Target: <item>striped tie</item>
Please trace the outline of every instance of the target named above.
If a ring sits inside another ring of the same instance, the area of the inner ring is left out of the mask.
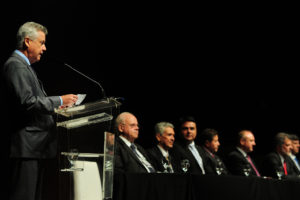
[[[252,161],[249,155],[247,155],[247,159],[250,164],[254,170],[257,176],[260,177],[260,175],[258,171]]]

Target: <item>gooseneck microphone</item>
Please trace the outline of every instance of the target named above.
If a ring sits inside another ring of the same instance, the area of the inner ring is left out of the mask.
[[[103,88],[100,83],[96,81],[88,76],[79,71],[68,64],[67,63],[63,63],[63,64],[72,70],[76,72],[84,77],[98,85],[100,88],[104,99],[108,98],[106,96],[106,94]]]

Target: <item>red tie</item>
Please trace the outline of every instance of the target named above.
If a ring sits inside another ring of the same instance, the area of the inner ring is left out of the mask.
[[[254,165],[249,155],[247,155],[247,159],[251,165],[255,172],[258,177],[260,177],[260,175],[258,171]]]
[[[284,174],[287,175],[288,174],[287,171],[287,166],[285,161],[284,160],[283,166],[284,170]]]

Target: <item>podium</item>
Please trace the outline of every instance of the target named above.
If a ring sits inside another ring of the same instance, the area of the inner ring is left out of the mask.
[[[121,103],[114,98],[105,99],[73,107],[55,110],[57,118],[57,131],[59,135],[59,154],[58,159],[59,175],[59,200],[95,200],[112,199],[113,187],[114,141],[115,137],[113,129],[113,120],[120,112]]]

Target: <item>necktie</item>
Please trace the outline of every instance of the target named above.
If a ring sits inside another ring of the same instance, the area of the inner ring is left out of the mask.
[[[299,162],[297,158],[298,157],[294,157],[294,159],[293,159],[299,172],[300,172],[300,167]]]
[[[168,173],[173,173],[174,172],[171,164],[169,156],[166,156],[165,158],[167,162],[167,166],[166,167],[164,166],[166,169]]]
[[[205,174],[205,172],[202,159],[200,155],[199,154],[198,150],[196,149],[195,145],[189,145],[189,149],[192,153],[195,158],[201,169],[203,174]]]
[[[168,162],[169,163],[170,163],[169,156],[167,156],[165,157]]]
[[[296,163],[298,168],[300,167],[299,164],[299,162],[297,158],[298,157],[294,157],[294,159]]]
[[[294,160],[295,160],[298,165],[299,163],[297,157],[295,157]]]
[[[141,162],[142,162],[143,166],[147,168],[150,173],[154,173],[155,171],[151,164],[143,157],[141,157],[138,153],[135,145],[133,144],[131,144],[130,147]]]
[[[260,177],[260,175],[258,171],[252,161],[249,155],[247,155],[247,159],[250,164],[254,170],[257,176]]]
[[[287,167],[286,162],[285,160],[283,164],[284,174],[287,175],[288,175],[287,171]]]

